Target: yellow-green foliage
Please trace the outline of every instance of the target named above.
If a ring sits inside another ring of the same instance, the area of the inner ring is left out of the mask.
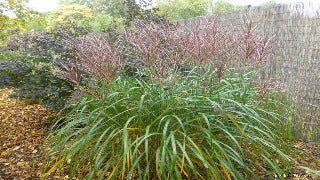
[[[72,4],[62,4],[61,6],[51,12],[49,16],[48,24],[47,29],[52,29],[60,25],[67,24],[75,24],[80,26],[84,26],[88,24],[93,17],[93,15],[91,9],[84,5]]]
[[[9,17],[4,15],[0,15],[0,25],[1,23],[0,30],[0,45],[6,44],[6,38],[10,36],[10,31],[12,31],[14,30],[8,27],[14,27],[15,21],[11,21],[11,17],[10,19]]]
[[[223,0],[220,0],[216,1],[216,2],[212,8],[212,12],[213,14],[216,13],[228,12],[238,10],[240,10],[245,8],[245,6],[235,5],[232,4],[227,2],[228,1]]]
[[[158,14],[167,18],[171,20],[182,19],[190,18],[198,16],[206,15],[207,14],[208,2],[207,0],[162,0],[157,3],[159,4],[154,7],[158,10]]]
[[[93,11],[101,13],[105,13],[110,15],[114,17],[123,17],[127,15],[128,5],[127,7],[127,2],[130,1],[135,1],[133,0],[60,0],[64,3],[71,4],[78,4],[85,5],[92,9]]]
[[[37,30],[42,29],[45,25],[43,14],[38,13],[27,7],[25,2],[21,0],[0,0],[0,45],[3,45],[7,43],[7,39],[13,36],[20,34],[20,33],[34,29]]]
[[[120,30],[124,25],[124,21],[123,19],[118,17],[114,17],[109,14],[104,14],[99,13],[95,14],[93,21],[90,24],[91,29],[96,32],[101,32],[108,29],[109,28],[117,29]]]

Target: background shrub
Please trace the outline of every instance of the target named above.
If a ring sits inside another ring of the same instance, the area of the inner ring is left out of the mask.
[[[208,8],[209,1],[205,0],[175,0],[171,1],[169,0],[161,1],[159,0],[154,8],[158,9],[157,14],[158,14],[165,17],[166,18],[172,20],[184,19],[191,18],[193,17],[206,15],[208,12],[207,8]]]
[[[78,27],[82,27],[86,28],[89,26],[89,22],[93,19],[93,15],[91,9],[84,5],[74,4],[62,4],[56,9],[51,12],[49,16],[48,24],[47,28],[50,29],[55,29],[60,26],[62,25],[75,24],[77,28]],[[72,31],[78,31],[75,29],[69,29]]]

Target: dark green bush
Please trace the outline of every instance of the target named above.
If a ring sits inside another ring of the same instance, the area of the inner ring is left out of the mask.
[[[72,48],[68,46],[70,41],[76,37],[86,34],[90,32],[88,29],[79,28],[72,24],[65,24],[48,31],[43,31],[39,32],[33,31],[23,34],[23,36],[19,36],[10,39],[8,44],[0,50],[0,87],[16,87],[15,92],[12,96],[27,100],[33,103],[41,103],[54,109],[63,107],[64,103],[71,94],[74,87],[68,82],[58,77],[53,71],[54,68],[58,62],[68,62],[75,59]],[[70,30],[70,27],[73,27],[74,31]]]
[[[42,56],[36,56],[32,55],[22,52],[6,51],[2,51],[0,58],[0,87],[12,87],[16,88],[12,97],[16,97],[22,99],[27,100],[33,103],[41,103],[52,108],[58,108],[62,107],[67,99],[71,94],[73,88],[71,84],[66,81],[60,79],[53,74],[51,70],[51,63],[44,63],[47,59]]]
[[[54,109],[61,108],[65,105],[64,104],[70,96],[72,92],[73,88],[69,83],[56,77],[49,71],[48,67],[43,67],[33,71],[25,76],[22,82],[19,87],[12,96],[16,97],[34,102],[44,104],[44,105]]]

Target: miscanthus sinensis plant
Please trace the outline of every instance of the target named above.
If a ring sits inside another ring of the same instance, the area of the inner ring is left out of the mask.
[[[275,160],[289,160],[290,158],[280,151],[280,146],[277,142],[278,136],[277,132],[284,117],[277,113],[276,109],[271,106],[264,106],[265,103],[277,105],[276,101],[271,102],[266,96],[261,99],[261,91],[253,86],[252,73],[243,73],[227,75],[218,82],[213,69],[209,68],[198,73],[200,68],[195,68],[185,76],[176,78],[176,83],[165,87],[158,84],[152,84],[135,79],[124,77],[118,77],[106,86],[102,86],[98,90],[101,96],[83,95],[61,118],[61,122],[57,122],[56,127],[50,136],[51,148],[49,152],[50,158],[47,165],[45,177],[54,171],[64,170],[68,166],[69,177],[84,176],[90,179],[182,179],[189,178],[212,179],[234,178],[239,179],[256,178],[255,172],[260,171],[281,176],[283,172]]]
[[[262,172],[273,177],[274,173],[281,177],[284,169],[278,165],[277,160],[290,161],[289,157],[282,152],[279,142],[281,130],[286,119],[286,113],[280,112],[278,99],[271,98],[273,93],[269,88],[258,88],[255,82],[257,75],[253,69],[266,60],[271,48],[271,39],[256,35],[252,23],[248,22],[241,35],[236,37],[217,26],[212,22],[205,22],[204,26],[197,28],[158,26],[154,24],[144,25],[138,28],[125,31],[116,44],[110,44],[104,37],[86,36],[76,46],[77,55],[76,68],[68,68],[61,74],[75,84],[83,72],[95,76],[98,81],[94,87],[83,88],[89,89],[63,110],[58,118],[48,139],[49,147],[46,152],[48,157],[43,176],[48,177],[54,172],[68,172],[70,177],[85,177],[89,179],[223,179],[247,179],[258,178],[258,172]],[[138,76],[129,76],[122,72],[126,63],[124,59],[128,56],[133,57],[138,63]],[[78,69],[80,73],[73,73],[73,69]]]

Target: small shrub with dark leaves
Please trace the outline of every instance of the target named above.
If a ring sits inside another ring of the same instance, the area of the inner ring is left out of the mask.
[[[36,56],[29,56],[20,52],[4,52],[0,58],[0,88],[9,87],[16,88],[15,93],[11,96],[21,99],[27,100],[32,103],[41,103],[53,109],[61,108],[71,94],[73,88],[70,83],[59,78],[54,75],[51,70],[51,64],[41,62],[43,57],[39,55],[38,60]],[[3,55],[6,54],[7,56]]]

